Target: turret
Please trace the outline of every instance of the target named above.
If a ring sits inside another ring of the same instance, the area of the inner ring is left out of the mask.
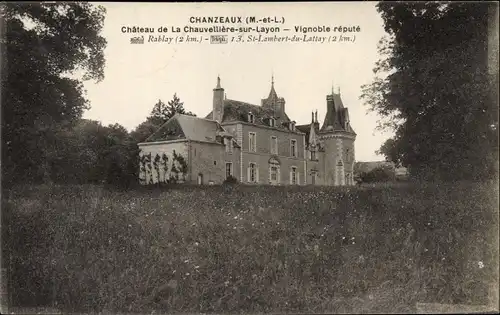
[[[325,172],[325,183],[332,185],[353,185],[354,149],[354,143],[356,136],[349,123],[348,109],[344,107],[339,90],[335,94],[332,87],[332,93],[326,96],[327,106],[327,112],[322,126],[320,132],[320,137],[325,146],[325,158],[324,162]]]
[[[285,99],[281,97],[278,97],[274,87],[274,77],[272,77],[271,84],[271,89],[269,94],[267,98],[261,100],[261,106],[273,109],[274,112],[276,117],[280,117],[284,116],[285,112]]]

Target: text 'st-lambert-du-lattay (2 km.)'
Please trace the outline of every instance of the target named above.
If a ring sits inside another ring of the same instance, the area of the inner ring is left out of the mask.
[[[358,25],[296,25],[286,26],[284,17],[271,16],[261,17],[252,16],[248,17],[240,16],[220,17],[216,16],[212,17],[190,16],[184,25],[161,25],[157,26],[141,25],[125,25],[120,28],[122,33],[134,35],[130,43],[184,43],[198,43],[209,42],[213,44],[236,43],[245,42],[249,43],[256,42],[314,42],[318,43],[335,42],[353,42],[357,39],[355,33],[359,33],[362,28]]]

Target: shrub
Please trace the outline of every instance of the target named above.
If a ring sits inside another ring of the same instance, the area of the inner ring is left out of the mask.
[[[368,172],[364,172],[359,175],[359,180],[366,183],[383,182],[391,181],[395,180],[395,174],[393,169],[389,167],[380,166]]]
[[[238,183],[238,181],[234,176],[230,175],[224,180],[223,184],[234,184]]]

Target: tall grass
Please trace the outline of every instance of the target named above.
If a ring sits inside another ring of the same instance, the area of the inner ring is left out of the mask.
[[[7,275],[10,306],[53,307],[66,312],[271,312],[412,312],[416,302],[487,304],[488,284],[498,282],[498,192],[491,183],[422,184],[345,188],[291,187],[183,187],[160,190],[111,191],[97,186],[43,186],[18,188],[2,196],[3,267],[8,269]]]

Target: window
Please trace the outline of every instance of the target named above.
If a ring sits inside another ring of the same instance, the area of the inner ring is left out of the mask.
[[[231,153],[233,152],[233,143],[232,139],[228,138],[225,138],[226,152]]]
[[[316,151],[312,150],[311,152],[310,150],[310,160],[316,160]]]
[[[275,127],[276,122],[274,118],[270,118],[269,120],[269,124],[271,127]]]
[[[231,162],[226,162],[226,178],[228,178],[233,175],[232,164]]]
[[[274,185],[279,184],[280,180],[280,165],[278,161],[276,159],[272,158],[271,159],[269,162],[269,180],[270,184]]]
[[[248,173],[248,181],[254,183],[258,181],[258,174],[257,167],[255,163],[251,163],[249,164]]]
[[[255,119],[254,114],[250,113],[248,115],[248,121],[253,124],[254,122],[255,124]]]
[[[313,170],[311,176],[313,186],[314,185],[316,184],[317,175],[317,171],[315,170]]]
[[[278,153],[278,146],[277,137],[275,136],[271,136],[271,144],[270,142],[271,147],[270,150],[271,154],[273,154],[277,155]]]
[[[290,176],[290,182],[292,185],[296,185],[298,181],[297,178],[298,174],[297,173],[297,169],[296,167],[292,167],[291,169]]]
[[[294,139],[293,138],[290,142],[290,153],[292,157],[297,157],[297,141]]]
[[[291,131],[295,131],[295,122],[290,122],[289,127],[289,128]]]
[[[272,178],[270,178],[272,182],[278,181],[277,180],[277,172],[278,170],[276,166],[271,166],[270,169],[270,177]]]
[[[252,152],[256,152],[256,134],[254,132],[250,132],[249,135],[249,151]]]

